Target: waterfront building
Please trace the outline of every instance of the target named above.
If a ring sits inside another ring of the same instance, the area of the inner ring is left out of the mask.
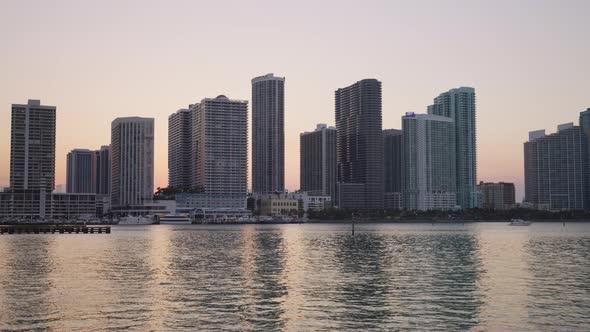
[[[285,191],[284,174],[285,165],[284,120],[284,113],[285,77],[277,77],[272,73],[252,79],[252,184],[254,193],[272,193]]]
[[[192,108],[193,127],[192,132],[193,155],[196,159],[193,166],[192,188],[201,188],[207,194],[232,194],[241,195],[245,202],[247,195],[247,176],[248,168],[247,164],[248,120],[248,102],[241,100],[233,100],[221,95],[215,98],[206,98]]]
[[[96,194],[92,193],[50,193],[43,189],[11,189],[0,193],[0,220],[5,219],[14,222],[44,219],[53,219],[70,220],[79,218],[96,217],[97,211]]]
[[[96,193],[100,195],[110,195],[111,179],[111,154],[110,145],[106,145],[95,151],[96,159],[96,166],[95,183]]]
[[[325,196],[329,196],[335,199],[336,192],[337,172],[336,143],[336,129],[323,124],[318,124],[316,128],[313,132],[305,132],[300,135],[300,190],[306,192],[310,195]]]
[[[66,193],[92,193],[96,192],[96,151],[92,151],[88,149],[75,149],[67,154],[66,171]]]
[[[191,176],[192,172],[191,153],[192,125],[191,109],[181,109],[170,115],[168,119],[168,169],[169,187],[186,189],[191,188]]]
[[[285,193],[263,194],[253,194],[253,198],[255,199],[257,209],[261,215],[272,216],[277,216],[281,215],[286,216],[290,216],[305,215],[305,214],[309,208],[309,195],[304,192],[296,192],[292,193],[284,192]]]
[[[335,93],[335,114],[337,134],[337,159],[338,175],[337,193],[338,207],[343,208],[382,209],[384,204],[383,157],[382,110],[381,82],[375,79],[364,79],[344,88],[338,89]]]
[[[414,210],[452,209],[457,207],[456,195],[455,144],[455,127],[452,118],[428,114],[421,114],[407,113],[402,117],[403,137],[403,185],[402,193],[403,205],[405,209]]]
[[[154,185],[154,118],[126,117],[114,119],[111,126],[111,161],[112,165],[111,182],[111,203],[113,207],[127,207],[140,206],[153,200]]]
[[[588,187],[589,180],[588,139],[584,132],[586,128],[576,126],[572,123],[559,125],[556,133],[547,135],[544,130],[530,132],[528,141],[524,143],[525,195],[525,203],[538,209],[547,210],[581,210],[589,208]],[[581,124],[586,125],[583,120],[586,113],[581,113]]]
[[[455,127],[455,141],[456,173],[457,203],[461,208],[465,209],[478,207],[479,195],[477,191],[477,161],[476,130],[476,99],[475,90],[470,87],[460,87],[441,94],[434,99],[434,103],[428,107],[428,114],[443,116],[453,119]]]
[[[321,195],[309,195],[308,193],[307,198],[307,209],[310,209],[316,211],[320,211],[332,207],[333,202],[331,196]]]
[[[384,165],[384,184],[385,192],[384,209],[401,209],[402,174],[402,142],[403,138],[402,134],[402,130],[390,129],[383,131]]]
[[[500,182],[498,183],[490,183],[480,182],[477,188],[482,194],[482,208],[496,210],[508,210],[516,207],[515,196],[515,187],[513,183]]]
[[[10,178],[10,188],[16,190],[25,189],[53,191],[55,183],[55,148],[56,126],[56,106],[43,106],[39,100],[28,100],[28,104],[13,104],[11,118]]]

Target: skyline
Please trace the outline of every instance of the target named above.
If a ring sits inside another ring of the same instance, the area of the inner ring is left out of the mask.
[[[338,3],[337,9],[325,2],[308,14],[306,5],[268,3],[264,6],[236,3],[226,11],[235,24],[228,28],[205,15],[197,22],[190,21],[191,13],[204,10],[190,3],[139,7],[130,3],[113,13],[104,6],[71,3],[53,8],[41,2],[32,8],[27,2],[11,2],[0,14],[0,35],[12,43],[1,43],[0,68],[3,74],[0,87],[0,153],[7,156],[0,161],[0,187],[9,185],[10,114],[11,104],[23,104],[29,99],[40,99],[43,105],[57,106],[56,164],[56,185],[65,184],[66,153],[75,148],[97,149],[110,142],[110,122],[119,116],[155,117],[155,187],[167,187],[167,119],[170,114],[204,97],[211,98],[220,95],[252,101],[250,79],[270,73],[286,78],[288,85],[285,90],[285,177],[287,190],[293,191],[299,188],[299,134],[314,129],[319,122],[334,126],[334,91],[362,79],[375,78],[383,83],[383,129],[401,129],[401,116],[408,112],[424,113],[437,94],[461,86],[472,86],[477,90],[478,181],[515,182],[519,202],[524,190],[523,145],[529,132],[541,128],[553,133],[557,124],[575,121],[578,113],[590,107],[590,65],[587,60],[590,49],[583,32],[590,31],[590,23],[582,19],[590,3],[572,1],[567,9],[557,2],[529,2],[515,9],[510,3],[474,4],[466,2],[459,8],[438,3],[405,5],[374,2],[364,7]],[[269,12],[278,29],[265,31],[265,38],[256,38],[268,21],[264,19]],[[353,40],[360,50],[349,50],[344,41]],[[210,4],[212,12],[224,8],[226,4]],[[210,45],[212,52],[198,52],[203,45]],[[237,55],[229,51],[240,48],[244,50]],[[248,173],[251,188],[251,158]],[[249,108],[249,128],[253,124]],[[26,16],[28,25],[19,24]]]

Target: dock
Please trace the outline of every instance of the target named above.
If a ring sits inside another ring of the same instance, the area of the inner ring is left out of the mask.
[[[111,234],[111,226],[97,226],[75,225],[36,225],[24,224],[22,225],[0,225],[0,234]]]

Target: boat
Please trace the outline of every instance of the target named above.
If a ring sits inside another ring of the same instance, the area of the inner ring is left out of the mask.
[[[167,215],[160,216],[159,219],[160,224],[191,224],[191,220],[189,216],[184,214],[165,214]]]
[[[532,223],[530,221],[526,221],[521,219],[512,219],[509,225],[512,226],[528,226]]]
[[[149,216],[127,216],[120,219],[118,224],[121,225],[145,225],[154,224],[154,220]]]

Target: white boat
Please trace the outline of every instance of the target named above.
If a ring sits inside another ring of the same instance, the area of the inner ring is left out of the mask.
[[[154,224],[154,219],[149,216],[128,216],[121,218],[118,224],[121,225],[145,225]]]
[[[526,221],[521,219],[512,219],[509,225],[512,226],[528,226],[532,223],[530,221]]]
[[[180,214],[167,214],[159,217],[160,224],[191,224],[191,220],[189,216],[188,215]]]

